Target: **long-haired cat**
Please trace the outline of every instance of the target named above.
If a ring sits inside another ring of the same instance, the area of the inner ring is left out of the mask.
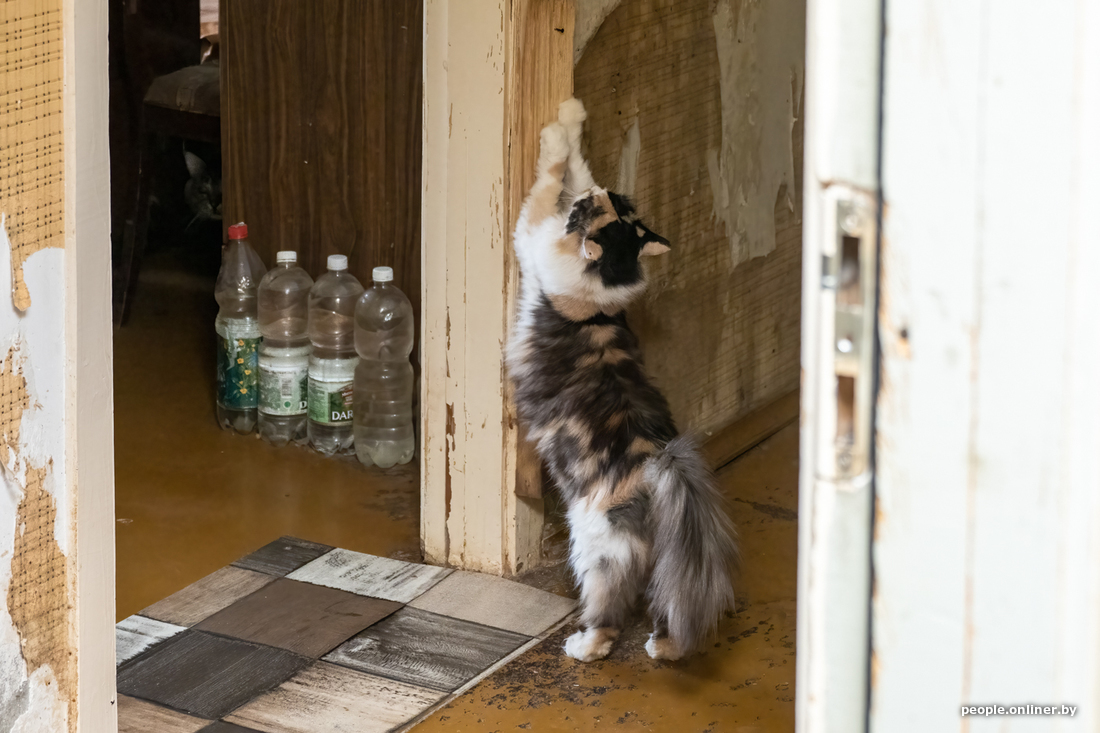
[[[714,477],[691,438],[678,435],[666,399],[645,375],[637,339],[627,325],[624,309],[646,288],[642,258],[669,252],[669,242],[645,227],[626,198],[596,186],[580,150],[584,107],[574,98],[560,105],[558,121],[543,129],[536,180],[519,216],[514,239],[522,274],[520,312],[508,349],[508,367],[515,386],[518,412],[565,501],[571,536],[570,563],[581,588],[582,628],[566,640],[565,653],[586,662],[606,657],[643,590],[655,628],[645,648],[654,659],[676,659],[697,649],[734,601],[730,577],[738,555],[733,527],[725,513]]]

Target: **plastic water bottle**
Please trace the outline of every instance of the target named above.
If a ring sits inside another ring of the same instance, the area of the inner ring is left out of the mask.
[[[412,414],[414,374],[409,358],[414,342],[414,322],[411,302],[392,282],[394,273],[390,267],[376,267],[373,271],[373,285],[362,293],[355,308],[355,346],[360,361],[355,371],[354,402],[355,449],[358,459],[366,466],[376,465],[385,468],[409,462],[415,453],[415,439]]]
[[[282,446],[290,441],[303,442],[307,439],[307,406],[309,358],[311,349],[308,328],[308,299],[313,280],[297,263],[297,252],[281,251],[276,254],[277,266],[265,275],[258,288],[258,316],[263,339],[259,353],[259,399],[258,422],[260,436],[275,445]]]
[[[215,298],[219,306],[215,329],[218,336],[216,413],[219,424],[223,429],[233,429],[242,434],[253,432],[257,418],[258,394],[258,352],[261,336],[257,314],[257,287],[265,271],[262,261],[247,242],[247,226],[242,222],[229,227],[229,243],[223,250],[221,266],[215,288]]]
[[[312,346],[308,372],[308,433],[311,444],[320,452],[327,455],[350,451],[353,443],[353,383],[357,359],[354,347],[354,313],[356,302],[364,289],[355,277],[347,272],[347,258],[342,255],[330,255],[328,259],[328,271],[318,279],[310,291],[308,325],[309,335]]]

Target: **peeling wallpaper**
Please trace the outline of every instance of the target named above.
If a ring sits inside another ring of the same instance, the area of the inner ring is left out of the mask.
[[[5,601],[0,604],[0,730],[18,733],[52,733],[76,729],[76,674],[73,552],[75,545],[75,510],[66,473],[66,357],[64,252],[62,72],[62,0],[11,0],[0,5],[0,20],[5,28],[0,86],[5,122],[0,128],[0,270],[11,275],[0,309],[0,590]]]
[[[65,394],[63,251],[51,247],[32,254],[22,266],[29,294],[37,300],[21,315],[12,300],[0,312],[0,341],[4,354],[0,372],[0,459],[2,463],[0,501],[0,587],[6,602],[0,606],[0,729],[25,732],[70,730],[70,704],[75,700],[76,688],[72,604],[74,579],[70,559],[75,537],[74,514],[66,479],[64,430]],[[5,231],[0,230],[0,266],[10,267],[11,248]]]
[[[650,291],[629,317],[645,349],[646,366],[668,397],[678,424],[710,434],[798,388],[800,351],[802,94],[804,74],[805,0],[622,0],[612,3],[578,0],[578,36],[584,18],[596,18],[611,8],[586,42],[575,68],[575,90],[589,111],[586,133],[587,154],[597,181],[631,194],[645,223],[672,242],[672,252],[649,261]]]
[[[795,180],[792,136],[803,83],[804,46],[805,0],[717,0],[713,20],[721,83],[722,135],[721,148],[708,150],[707,162],[715,216],[724,223],[733,262],[739,263],[774,251],[776,238],[773,209],[778,194],[785,187],[791,192]],[[794,212],[794,198],[787,194],[785,204]]]

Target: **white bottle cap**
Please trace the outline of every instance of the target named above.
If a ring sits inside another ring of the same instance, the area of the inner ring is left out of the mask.
[[[327,259],[327,266],[330,271],[342,271],[347,269],[347,257],[343,255],[330,255]]]
[[[297,253],[294,251],[278,251],[276,257],[277,263],[297,263]]]
[[[392,268],[383,266],[384,267],[377,267],[373,268],[372,275],[373,281],[378,282],[389,282],[393,280],[393,272]]]

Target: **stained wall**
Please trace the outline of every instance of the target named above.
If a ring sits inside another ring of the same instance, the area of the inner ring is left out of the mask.
[[[801,277],[802,97],[804,74],[805,0],[577,0],[575,93],[588,107],[587,152],[597,183],[632,196],[644,221],[672,242],[672,253],[650,261],[651,286],[645,300],[634,311],[632,324],[643,340],[648,368],[668,396],[678,423],[711,434],[798,387]]]

